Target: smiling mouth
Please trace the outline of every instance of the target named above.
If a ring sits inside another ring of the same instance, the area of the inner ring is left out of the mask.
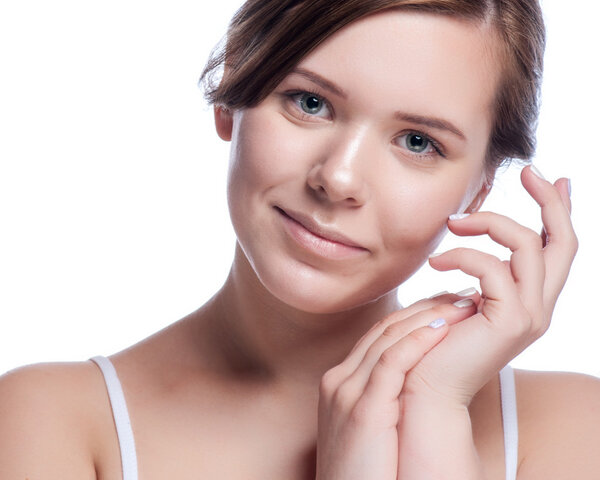
[[[305,249],[324,257],[336,259],[343,259],[367,253],[369,250],[357,244],[340,233],[322,227],[309,217],[297,212],[290,211],[289,213],[278,207],[275,207],[284,220],[284,224],[289,235],[299,244]]]

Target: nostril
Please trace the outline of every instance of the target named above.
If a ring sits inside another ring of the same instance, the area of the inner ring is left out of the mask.
[[[316,195],[318,197],[327,197],[327,191],[323,185],[319,184],[312,184],[309,182],[306,187],[309,192]]]

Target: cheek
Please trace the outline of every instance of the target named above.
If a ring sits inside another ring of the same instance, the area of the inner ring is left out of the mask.
[[[298,135],[283,117],[257,108],[244,111],[236,120],[231,145],[227,186],[227,196],[231,220],[238,239],[244,248],[256,244],[260,244],[268,241],[267,234],[262,227],[266,222],[270,222],[269,217],[272,210],[268,208],[274,198],[281,199],[283,191],[298,191],[298,185],[306,176],[306,167],[311,159],[307,153],[306,142],[298,139]],[[251,249],[245,249],[247,256],[251,257]]]
[[[298,180],[306,170],[305,166],[307,157],[306,148],[307,143],[298,138],[298,134],[290,123],[279,115],[266,115],[250,110],[244,116],[238,124],[231,148],[228,183],[230,195],[242,196],[243,192],[247,196],[251,193],[261,195],[267,193],[272,187],[285,185]]]
[[[389,190],[389,199],[385,202],[388,207],[383,210],[379,220],[381,229],[384,234],[384,242],[386,249],[405,256],[408,254],[422,259],[435,249],[447,231],[446,225],[448,216],[457,212],[465,198],[467,186],[458,180],[451,184],[441,179],[439,175],[431,176],[424,174],[413,178],[411,182],[403,182]]]

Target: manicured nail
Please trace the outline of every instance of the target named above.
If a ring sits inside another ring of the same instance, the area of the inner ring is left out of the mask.
[[[459,308],[463,308],[470,307],[474,305],[474,301],[472,299],[468,298],[466,299],[464,299],[454,302],[453,305]]]
[[[460,220],[468,217],[471,214],[465,213],[457,213],[449,216],[449,219],[452,220]]]
[[[568,192],[570,198],[571,196],[571,191],[572,193],[571,186],[571,180],[570,178],[566,179],[568,180]]]
[[[428,327],[435,329],[439,328],[445,325],[446,325],[446,320],[442,318],[437,318],[439,319],[436,319],[429,324]]]
[[[442,255],[443,252],[439,252],[441,253],[431,253],[429,256],[429,258],[432,258]]]
[[[431,299],[450,293],[447,291],[442,291],[440,292],[435,294],[429,297],[429,299]]]
[[[473,295],[477,293],[477,291],[475,288],[471,287],[461,291],[457,292],[456,295],[461,296],[468,296]]]
[[[535,174],[535,175],[544,180],[546,180],[542,173],[532,164],[530,166],[531,171]]]

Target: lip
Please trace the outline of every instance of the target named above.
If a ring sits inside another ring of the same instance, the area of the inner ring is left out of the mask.
[[[363,254],[369,250],[341,233],[326,227],[318,223],[311,217],[300,212],[289,210],[284,210],[280,207],[275,206],[275,208],[284,218],[291,234],[298,242],[321,255],[336,258],[343,258],[358,254]]]

